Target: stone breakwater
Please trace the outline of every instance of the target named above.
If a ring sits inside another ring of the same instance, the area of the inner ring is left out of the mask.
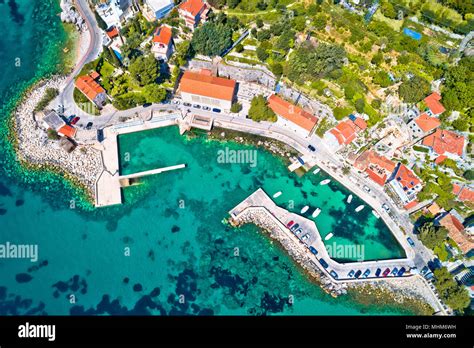
[[[95,190],[95,183],[97,178],[103,170],[103,166],[100,151],[89,145],[79,144],[77,148],[72,152],[68,153],[60,147],[58,140],[49,140],[45,130],[37,121],[35,117],[34,108],[43,97],[47,88],[55,88],[60,90],[64,85],[66,78],[62,76],[56,76],[38,84],[29,91],[25,96],[22,102],[14,113],[14,128],[16,139],[16,147],[18,159],[28,165],[32,165],[39,169],[51,167],[68,176],[79,181],[88,191],[92,197]]]
[[[243,224],[252,223],[264,230],[268,232],[271,238],[278,241],[288,253],[311,277],[317,281],[326,292],[335,297],[346,293],[346,284],[334,283],[329,276],[322,272],[319,268],[311,259],[308,254],[307,250],[303,245],[288,237],[288,235],[281,228],[269,215],[270,214],[265,208],[249,207],[240,214],[239,213],[237,224]]]

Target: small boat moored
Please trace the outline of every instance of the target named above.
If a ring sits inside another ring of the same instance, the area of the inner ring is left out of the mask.
[[[327,240],[331,239],[334,235],[332,232],[328,234],[325,238],[325,240]]]
[[[301,213],[302,214],[306,212],[309,208],[309,206],[306,206],[302,208]]]
[[[313,172],[313,174],[315,174],[319,173],[321,169],[320,168],[316,168]]]
[[[320,185],[326,185],[332,180],[328,179],[326,179],[322,181],[321,180]]]
[[[321,210],[322,209],[318,208],[312,213],[312,217],[314,218],[318,216],[320,214]]]
[[[359,205],[355,210],[355,212],[359,212],[365,208],[365,205]]]
[[[354,195],[350,194],[347,199],[347,203],[351,203],[353,198],[353,196]]]
[[[372,210],[372,214],[378,219],[380,218],[380,215],[374,210]]]
[[[279,197],[282,193],[281,191],[278,192],[273,195],[273,198],[275,198]]]

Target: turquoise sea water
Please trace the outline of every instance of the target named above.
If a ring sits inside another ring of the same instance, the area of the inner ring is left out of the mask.
[[[90,211],[71,209],[70,200],[81,202],[77,192],[55,175],[22,170],[15,161],[7,135],[6,120],[21,92],[32,82],[56,70],[65,36],[57,17],[58,7],[55,1],[17,1],[0,2],[0,19],[4,33],[0,38],[0,67],[3,72],[0,87],[0,243],[38,244],[39,260],[35,264],[28,260],[0,259],[0,314],[173,314],[328,314],[401,314],[407,312],[390,304],[367,307],[355,303],[348,297],[333,299],[310,281],[279,246],[252,225],[234,230],[221,222],[229,210],[259,186],[270,192],[285,191],[276,203],[285,206],[293,198],[296,212],[305,204],[322,207],[323,211],[316,221],[323,234],[333,232],[335,241],[342,243],[365,243],[367,258],[383,258],[401,255],[400,249],[387,232],[366,209],[357,216],[346,211],[342,200],[348,193],[335,183],[320,188],[313,185],[325,175],[297,177],[289,174],[281,161],[262,150],[258,150],[258,165],[254,168],[244,165],[216,163],[216,153],[227,146],[233,149],[249,149],[241,145],[210,142],[203,138],[187,139],[179,136],[175,127],[120,137],[122,160],[125,152],[130,152],[130,162],[122,162],[122,172],[141,170],[161,165],[186,163],[188,168],[147,178],[142,185],[124,189],[125,205]],[[21,54],[23,67],[20,71],[11,62]]]

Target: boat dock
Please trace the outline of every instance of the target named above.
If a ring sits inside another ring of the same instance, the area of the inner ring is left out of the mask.
[[[264,219],[268,221],[267,225],[273,228],[277,228],[284,233],[287,238],[292,240],[294,247],[303,250],[312,261],[311,263],[331,279],[331,281],[336,283],[347,282],[371,281],[379,279],[396,279],[400,277],[391,274],[386,277],[382,277],[382,273],[378,277],[374,275],[379,267],[382,272],[388,268],[392,271],[395,268],[399,269],[403,267],[407,270],[401,277],[408,277],[412,276],[410,269],[415,266],[411,258],[407,258],[373,261],[363,261],[342,263],[334,261],[330,256],[322,239],[315,222],[302,216],[288,211],[276,205],[272,200],[262,189],[258,189],[229,212],[233,223],[237,225],[241,223],[251,222],[258,219]],[[298,224],[303,231],[297,236],[286,227],[287,223],[291,220]],[[359,278],[351,277],[347,274],[353,270],[356,272],[360,270],[361,274]],[[366,277],[362,276],[367,269],[371,272]],[[309,236],[304,240],[299,238],[305,235]],[[314,249],[317,253],[310,252],[310,247]],[[261,221],[257,221],[259,225],[262,225]],[[405,250],[406,256],[410,254]]]

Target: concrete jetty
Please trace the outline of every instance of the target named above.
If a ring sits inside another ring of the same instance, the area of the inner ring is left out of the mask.
[[[230,211],[231,221],[235,224],[246,223],[251,222],[256,219],[261,219],[263,214],[265,218],[272,222],[272,225],[285,233],[286,237],[292,240],[295,248],[303,248],[309,258],[313,261],[312,264],[329,277],[333,283],[355,282],[372,281],[378,279],[395,279],[400,277],[390,274],[386,277],[382,276],[382,272],[388,268],[392,271],[395,268],[399,269],[403,267],[407,270],[401,277],[409,277],[414,275],[410,271],[414,266],[413,260],[409,257],[405,258],[374,261],[364,261],[341,263],[337,262],[331,258],[314,221],[308,219],[277,206],[271,199],[262,189],[259,189],[247,198]],[[289,221],[293,221],[299,225],[303,232],[296,235],[286,227]],[[348,275],[353,269],[355,273],[360,270],[361,274],[359,278]],[[381,273],[378,277],[375,274],[380,267]],[[371,271],[368,275],[362,276],[367,270]],[[409,251],[405,250],[406,255],[410,255]]]
[[[119,176],[119,179],[131,179],[138,178],[151,175],[158,174],[168,171],[185,168],[187,166],[184,164],[178,164],[180,165],[176,165],[164,167],[146,171],[144,171],[132,174]]]

